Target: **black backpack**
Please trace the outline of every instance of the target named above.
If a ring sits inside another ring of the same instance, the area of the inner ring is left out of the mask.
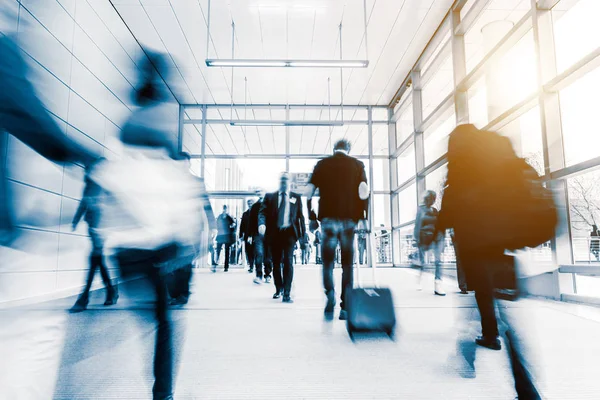
[[[508,138],[495,132],[481,131],[470,125],[463,125],[456,128],[449,138],[448,167],[448,186],[445,192],[444,201],[448,195],[455,198],[450,201],[443,202],[442,209],[444,213],[444,203],[449,204],[452,224],[457,234],[467,232],[465,240],[476,241],[483,247],[495,247],[513,250],[529,247],[536,247],[554,238],[558,219],[557,210],[552,192],[544,184],[537,171],[522,158],[517,157]]]

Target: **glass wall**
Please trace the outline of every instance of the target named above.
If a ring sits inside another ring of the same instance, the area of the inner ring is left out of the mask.
[[[560,210],[560,227],[554,240],[527,253],[542,273],[552,269],[562,296],[578,295],[600,297],[600,233],[596,228],[600,222],[600,129],[596,121],[600,106],[600,69],[596,62],[600,45],[600,26],[595,19],[600,13],[600,2],[595,0],[563,0],[556,2],[540,2],[522,1],[490,2],[483,0],[468,0],[465,4],[449,13],[407,79],[405,88],[400,88],[402,99],[397,99],[391,124],[397,148],[390,150],[398,178],[392,186],[395,262],[405,266],[410,263],[412,228],[418,199],[426,189],[442,193],[446,170],[447,137],[458,123],[472,123],[481,129],[494,130],[510,138],[516,152],[530,163],[554,190],[558,204],[565,204]],[[464,43],[464,53],[452,54],[462,46],[445,47],[449,39]],[[445,246],[444,263],[453,262],[454,256],[451,246]],[[412,134],[412,143],[398,148]],[[451,105],[447,96],[453,92]],[[552,5],[552,9],[544,9],[546,4]]]

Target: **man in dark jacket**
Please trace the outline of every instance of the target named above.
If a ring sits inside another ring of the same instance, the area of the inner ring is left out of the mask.
[[[333,274],[336,248],[340,244],[343,273],[342,272],[342,286],[340,319],[347,319],[345,298],[346,294],[353,285],[352,270],[354,258],[354,236],[357,223],[366,218],[369,189],[363,163],[355,158],[349,156],[350,144],[347,140],[343,139],[334,144],[334,155],[317,162],[307,189],[308,207],[311,220],[317,218],[312,208],[312,197],[318,188],[320,193],[319,212],[319,218],[322,224],[323,239],[322,248],[323,270],[323,281],[327,299],[325,310],[325,316],[328,320],[332,319],[335,305],[335,298]]]
[[[251,273],[253,272],[254,258],[255,257],[253,244],[252,237],[249,233],[249,221],[251,209],[254,203],[253,199],[249,199],[247,202],[248,208],[243,214],[241,219],[239,231],[239,239],[244,242],[244,246],[247,260],[248,264],[248,272]]]
[[[90,265],[85,287],[75,304],[70,311],[73,312],[78,312],[86,310],[89,300],[89,294],[96,270],[100,269],[101,276],[106,287],[106,300],[104,304],[107,306],[116,304],[118,297],[117,286],[112,284],[108,271],[103,258],[103,239],[98,231],[99,224],[101,217],[100,207],[98,205],[101,188],[86,176],[83,197],[76,212],[72,222],[72,230],[74,231],[82,218],[82,216],[88,225],[88,230],[92,245],[92,250],[90,256]]]
[[[217,219],[217,228],[218,232],[216,240],[217,242],[217,261],[219,258],[224,245],[225,248],[224,263],[224,271],[227,272],[229,268],[231,253],[231,246],[235,241],[235,221],[228,213],[228,206],[224,204],[222,212]]]
[[[265,195],[263,190],[260,192],[258,201],[254,204],[250,210],[248,225],[248,229],[249,239],[254,247],[254,266],[256,275],[254,279],[254,284],[260,284],[264,281],[267,284],[271,282],[272,264],[270,247],[265,242],[264,236],[260,235],[258,231],[259,217],[259,212]]]
[[[266,241],[271,247],[276,291],[272,298],[277,299],[283,294],[283,303],[292,303],[291,292],[293,277],[293,256],[294,246],[298,239],[304,235],[305,229],[305,221],[302,208],[301,196],[289,190],[289,177],[287,173],[282,173],[280,180],[280,186],[278,191],[266,195],[259,211],[259,234],[265,235]]]
[[[441,263],[441,247],[443,244],[443,235],[436,232],[436,225],[439,212],[433,205],[435,203],[437,196],[436,192],[429,190],[424,194],[423,203],[419,207],[417,212],[414,231],[414,238],[416,242],[418,250],[418,261],[417,266],[420,270],[418,286],[419,290],[421,289],[421,281],[423,269],[426,261],[425,256],[430,249],[434,254],[435,266],[435,275],[434,294],[441,296],[446,296],[442,286]]]

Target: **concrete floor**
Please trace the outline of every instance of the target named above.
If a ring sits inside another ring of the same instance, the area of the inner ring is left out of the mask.
[[[377,282],[393,289],[399,326],[395,343],[386,337],[364,337],[352,344],[341,321],[327,323],[322,320],[323,295],[319,267],[297,267],[293,295],[296,303],[288,305],[272,299],[273,287],[269,285],[254,286],[251,274],[241,270],[213,274],[205,270],[196,270],[191,302],[184,308],[174,309],[179,364],[175,399],[511,399],[515,397],[506,353],[477,348],[475,378],[464,378],[468,370],[455,354],[460,340],[469,342],[480,332],[473,295],[459,296],[453,280],[446,281],[447,297],[433,296],[433,277],[426,273],[424,291],[417,292],[415,271],[400,269],[380,269]],[[122,285],[119,305],[103,308],[103,292],[93,293],[88,312],[72,315],[65,312],[72,304],[74,297],[16,309],[0,310],[0,399],[151,399],[154,332],[151,296],[145,283],[137,281]],[[505,313],[522,340],[530,368],[544,399],[600,399],[600,357],[600,313],[598,309],[536,300],[523,300],[506,305]],[[369,281],[370,275],[363,270],[363,278]]]

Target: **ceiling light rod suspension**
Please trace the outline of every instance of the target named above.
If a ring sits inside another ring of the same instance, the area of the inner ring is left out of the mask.
[[[320,68],[365,68],[369,67],[368,50],[367,23],[367,7],[366,0],[363,0],[364,21],[364,32],[365,52],[366,58],[363,60],[343,60],[340,52],[340,60],[321,60],[299,59],[237,59],[232,55],[232,59],[225,59],[209,58],[209,48],[211,39],[210,30],[211,26],[210,22],[211,18],[211,0],[208,0],[207,23],[207,44],[205,64],[209,67],[283,67],[297,67]],[[342,24],[339,25],[341,39],[341,34]],[[233,40],[235,41],[235,34]]]
[[[343,70],[344,69],[340,68],[340,95],[341,119],[342,123],[344,119],[343,93],[344,89],[343,84]],[[339,31],[340,53],[340,60],[342,60],[342,55],[343,57],[342,50],[343,49],[342,42],[342,23],[340,23],[339,27]]]
[[[234,103],[234,99],[233,95],[234,91],[234,69],[232,66],[231,71],[231,107],[230,120],[233,121]],[[235,57],[235,24],[233,20],[232,20],[231,24],[232,30],[232,59],[236,58]]]

